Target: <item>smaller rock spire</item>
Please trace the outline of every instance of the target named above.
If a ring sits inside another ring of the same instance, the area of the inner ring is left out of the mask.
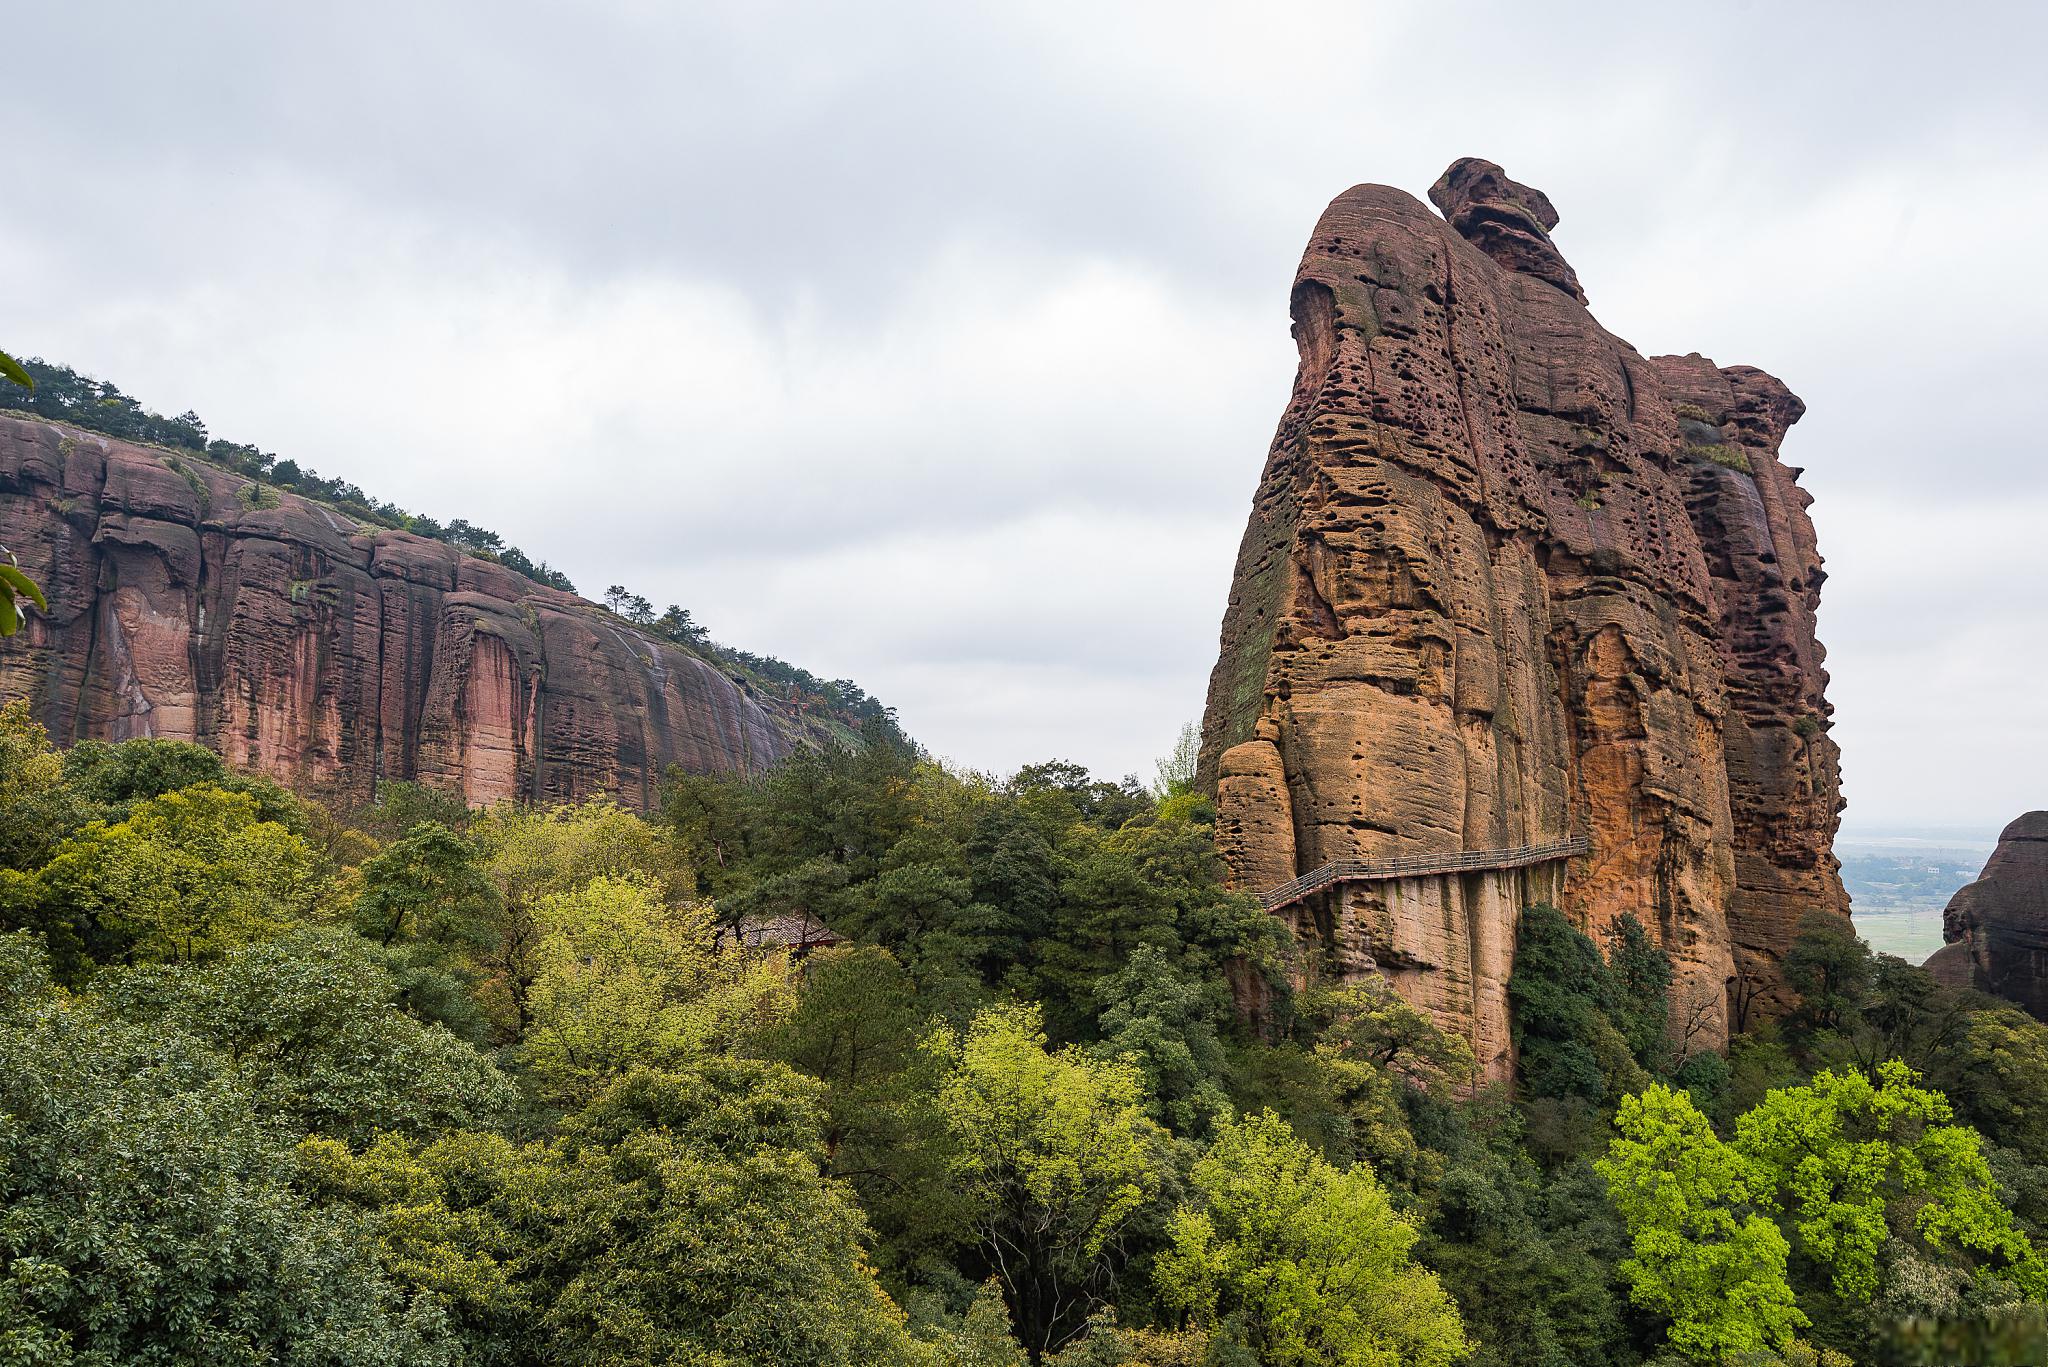
[[[1429,197],[1453,228],[1504,268],[1545,280],[1583,304],[1587,301],[1575,273],[1556,248],[1548,233],[1560,220],[1555,208],[1542,192],[1510,179],[1498,164],[1469,156],[1454,162],[1429,190]]]

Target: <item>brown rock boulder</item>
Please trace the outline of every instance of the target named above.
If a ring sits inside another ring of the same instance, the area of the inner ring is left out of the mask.
[[[1429,191],[1429,197],[1453,228],[1504,268],[1547,280],[1581,303],[1587,302],[1575,273],[1548,236],[1560,219],[1546,194],[1510,179],[1498,165],[1478,158],[1464,158],[1452,164]]]
[[[433,540],[356,523],[337,509],[265,487],[196,459],[36,421],[0,417],[0,540],[45,589],[51,606],[0,646],[0,697],[28,696],[58,740],[153,736],[201,741],[234,763],[348,802],[367,799],[379,778],[419,780],[461,792],[477,805],[507,798],[566,801],[601,791],[646,809],[671,762],[697,772],[765,769],[810,735],[806,720],[691,653],[643,635],[600,607]]]
[[[1823,574],[1804,494],[1777,449],[1803,405],[1768,374],[1690,356],[1646,358],[1598,325],[1548,235],[1555,209],[1488,162],[1463,161],[1432,191],[1449,223],[1400,190],[1364,184],[1337,197],[1316,226],[1293,285],[1292,313],[1301,366],[1265,467],[1239,557],[1205,715],[1202,777],[1218,794],[1219,836],[1239,884],[1256,890],[1334,859],[1518,848],[1585,834],[1592,853],[1552,867],[1407,885],[1351,885],[1291,911],[1331,972],[1388,971],[1406,994],[1467,1035],[1496,1075],[1507,1067],[1504,984],[1519,906],[1549,897],[1597,937],[1633,913],[1676,961],[1675,1014],[1700,1039],[1721,1041],[1731,1021],[1787,1002],[1777,963],[1805,912],[1848,915],[1831,847],[1841,801],[1815,614]]]
[[[2024,813],[2006,827],[1978,879],[1957,891],[1944,910],[1944,946],[1926,964],[1945,983],[1976,988],[2012,1001],[2040,1020],[2048,1021],[2048,810]]]

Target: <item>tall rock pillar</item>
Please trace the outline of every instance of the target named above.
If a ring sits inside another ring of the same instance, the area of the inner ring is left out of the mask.
[[[1645,358],[1597,324],[1550,233],[1559,219],[1548,199],[1487,162],[1464,159],[1431,189],[1442,218],[1402,191],[1364,184],[1339,195],[1319,220],[1294,281],[1290,305],[1300,362],[1242,542],[1204,721],[1201,775],[1217,796],[1219,840],[1237,883],[1258,892],[1335,859],[1519,848],[1586,835],[1591,853],[1513,877],[1451,875],[1422,888],[1355,883],[1289,910],[1327,972],[1385,971],[1410,998],[1468,1038],[1494,1075],[1509,1069],[1503,980],[1521,905],[1552,899],[1597,939],[1634,914],[1675,960],[1674,1017],[1697,1043],[1722,1044],[1732,1023],[1785,1002],[1777,961],[1805,912],[1848,915],[1830,846],[1841,802],[1814,614],[1823,577],[1804,495],[1777,447],[1803,406],[1771,376],[1694,357]]]

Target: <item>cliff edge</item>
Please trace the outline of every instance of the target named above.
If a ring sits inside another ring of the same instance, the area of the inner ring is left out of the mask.
[[[194,740],[295,787],[346,801],[368,800],[378,779],[416,780],[463,793],[473,805],[505,799],[572,800],[603,791],[644,810],[671,762],[697,772],[764,770],[807,738],[807,723],[691,652],[647,636],[596,605],[435,540],[360,524],[333,508],[254,482],[196,458],[39,421],[0,417],[0,540],[45,590],[51,606],[0,647],[0,696],[27,696],[59,742],[151,736]]]

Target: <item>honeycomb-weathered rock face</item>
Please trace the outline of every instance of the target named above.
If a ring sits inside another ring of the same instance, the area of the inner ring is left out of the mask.
[[[1944,910],[1944,946],[1926,965],[1950,985],[1975,988],[2012,1001],[2040,1020],[2048,1021],[2048,810],[2025,813],[2006,827],[1978,879],[1957,891]]]
[[[203,462],[35,421],[0,419],[0,540],[44,588],[51,606],[0,647],[0,697],[28,696],[59,741],[150,736],[196,740],[293,786],[351,801],[368,798],[378,778],[419,780],[463,793],[476,805],[508,798],[566,801],[601,791],[646,808],[670,762],[698,772],[763,769],[790,751],[796,726],[701,658],[639,634],[597,606],[430,539],[359,525],[327,506],[264,488]]]
[[[1674,1014],[1698,1042],[1724,1040],[1731,1017],[1783,1004],[1777,961],[1807,911],[1848,915],[1831,846],[1841,803],[1815,613],[1824,576],[1803,494],[1777,448],[1804,405],[1770,375],[1693,356],[1644,358],[1595,322],[1547,232],[1558,220],[1547,199],[1485,162],[1456,164],[1432,192],[1451,222],[1394,188],[1360,185],[1337,198],[1316,225],[1291,300],[1301,366],[1261,481],[1237,565],[1204,723],[1202,777],[1218,794],[1219,839],[1238,882],[1255,890],[1338,857],[1517,847],[1586,834],[1592,853],[1535,875],[1440,878],[1427,891],[1361,884],[1305,902],[1294,914],[1339,974],[1375,968],[1472,1039],[1493,1073],[1508,1068],[1504,986],[1520,904],[1551,897],[1597,938],[1632,912],[1675,958]]]

